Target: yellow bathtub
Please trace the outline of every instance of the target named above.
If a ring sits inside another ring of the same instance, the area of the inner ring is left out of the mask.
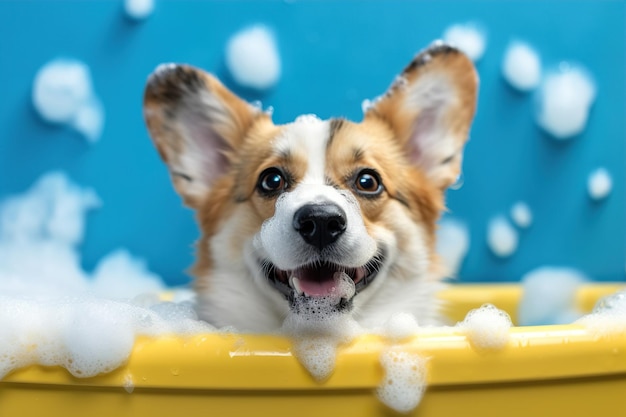
[[[365,336],[340,349],[334,374],[324,383],[316,383],[292,355],[290,341],[283,337],[227,334],[209,334],[185,338],[139,339],[126,365],[111,373],[88,379],[73,378],[65,369],[33,366],[13,372],[0,381],[0,416],[170,416],[182,415],[215,416],[378,416],[398,414],[379,402],[374,392],[384,374],[378,358],[389,343],[375,336]],[[403,349],[429,357],[427,390],[419,406],[411,414],[415,416],[478,416],[482,417],[626,415],[626,333],[612,337],[595,338],[579,325],[512,327],[508,345],[500,351],[482,352],[474,350],[461,332],[455,329],[446,329],[413,338],[403,344]],[[457,285],[441,295],[452,303],[448,313],[452,320],[462,320],[466,312],[485,303],[492,303],[509,312],[514,320],[521,289],[514,285]],[[618,290],[621,285],[597,284],[581,288],[578,293],[578,306],[588,311],[598,298]]]

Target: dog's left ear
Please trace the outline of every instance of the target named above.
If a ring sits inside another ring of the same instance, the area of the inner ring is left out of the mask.
[[[463,148],[467,138],[476,107],[478,80],[477,74],[471,60],[458,50],[447,45],[439,43],[418,54],[384,95],[377,99],[371,107],[366,111],[365,118],[379,118],[388,124],[401,144],[411,162],[422,170],[439,188],[444,189],[454,183],[460,173]]]
[[[158,67],[148,79],[144,95],[144,116],[152,139],[162,158],[167,165],[175,188],[189,207],[197,209],[217,181],[230,170],[236,152],[256,118],[264,115],[259,109],[238,98],[218,81],[214,76],[192,66],[168,64]]]

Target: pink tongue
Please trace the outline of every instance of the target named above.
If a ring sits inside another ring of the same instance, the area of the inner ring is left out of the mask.
[[[312,296],[327,296],[332,294],[337,287],[339,276],[335,277],[336,269],[325,265],[315,268],[307,267],[296,270],[294,274],[299,280],[300,289],[305,293]]]
[[[302,278],[299,282],[300,289],[306,294],[312,296],[329,296],[335,292],[337,285],[336,281],[334,279],[322,281],[318,281],[303,279]]]

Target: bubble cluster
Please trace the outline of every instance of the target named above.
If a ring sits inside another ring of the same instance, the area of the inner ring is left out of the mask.
[[[66,124],[73,127],[89,141],[93,143],[100,138],[104,123],[104,110],[92,87],[91,76],[88,66],[82,62],[74,59],[63,59],[59,58],[46,63],[36,74],[33,84],[32,97],[33,105],[40,116],[48,122]]]
[[[469,341],[474,348],[482,350],[495,350],[504,348],[509,340],[509,330],[512,326],[512,322],[509,315],[504,311],[490,304],[486,304],[481,307],[468,312],[464,320],[456,325],[464,331]]]
[[[557,70],[546,74],[538,92],[536,119],[538,125],[555,138],[561,140],[570,138],[582,132],[586,126],[590,110],[596,96],[596,84],[590,74],[585,68],[567,63],[562,63]]]
[[[445,218],[439,224],[437,231],[437,248],[436,252],[441,256],[444,263],[450,276],[457,276],[461,268],[461,266],[469,249],[470,243],[469,231],[467,225],[460,221],[449,218]]]
[[[538,53],[529,44],[519,41],[514,41],[507,47],[502,66],[502,72],[504,77],[511,86],[521,91],[528,91],[537,87],[541,80],[541,61]]]
[[[485,51],[487,42],[485,31],[478,25],[474,23],[467,23],[465,24],[456,24],[449,27],[445,30],[443,37],[445,42],[453,46],[458,48],[462,51],[473,61],[478,61],[483,55]]]
[[[427,359],[417,354],[393,349],[381,353],[380,362],[383,368],[384,374],[382,381],[377,389],[376,393],[381,402],[396,411],[403,413],[408,413],[418,406],[426,389]]]
[[[622,290],[599,300],[596,304],[591,314],[586,315],[575,322],[584,326],[597,337],[601,337],[622,336],[626,335],[626,290]]]
[[[417,320],[412,314],[406,313],[395,313],[387,320],[383,326],[383,336],[396,342],[400,342],[415,336],[419,330],[419,326]]]
[[[498,216],[489,221],[487,232],[487,243],[492,252],[499,257],[507,257],[513,254],[517,249],[519,239],[517,231],[512,226],[506,218],[502,216]]]
[[[604,168],[599,168],[590,173],[587,186],[589,195],[593,200],[601,200],[607,197],[610,193],[612,189],[612,180],[611,176],[608,171]]]
[[[234,35],[228,42],[226,49],[226,64],[234,80],[242,86],[262,90],[271,89],[278,81],[281,74],[281,62],[275,38],[269,28],[261,25],[257,25],[242,30]]]
[[[518,227],[523,228],[527,228],[531,225],[533,220],[532,213],[529,206],[524,202],[517,202],[511,207],[510,215],[513,221]]]
[[[575,269],[563,267],[553,267],[547,266],[535,269],[522,277],[521,282],[523,291],[518,310],[518,320],[520,325],[534,325],[567,324],[582,316],[575,303],[577,290],[581,285],[590,280],[584,275]]]

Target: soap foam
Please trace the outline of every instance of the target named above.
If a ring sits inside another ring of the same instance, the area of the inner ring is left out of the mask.
[[[541,63],[539,55],[529,44],[519,41],[513,41],[507,48],[502,66],[502,72],[504,77],[511,86],[521,91],[528,91],[537,87],[541,79]]]
[[[604,168],[602,167],[597,169],[590,173],[588,180],[587,186],[589,195],[593,200],[601,200],[607,197],[610,193],[612,189],[612,179],[610,173]]]
[[[33,364],[64,367],[76,377],[89,377],[115,369],[127,360],[137,336],[156,336],[164,334],[195,334],[215,330],[210,326],[198,320],[188,292],[174,295],[178,303],[164,303],[157,297],[165,288],[160,278],[149,271],[144,262],[132,256],[128,251],[121,249],[102,259],[93,274],[82,269],[78,246],[83,239],[87,212],[102,205],[95,191],[73,184],[64,173],[52,172],[44,176],[25,193],[7,198],[0,205],[0,378],[15,369]]]
[[[124,0],[124,8],[127,15],[132,19],[141,20],[146,18],[152,14],[154,7],[154,0]]]
[[[518,309],[518,321],[521,326],[532,325],[567,324],[582,316],[575,303],[577,290],[581,285],[589,280],[584,274],[572,268],[547,266],[538,268],[524,275],[521,280],[523,292]]]
[[[484,54],[486,47],[486,33],[480,26],[474,23],[467,23],[465,24],[456,24],[449,27],[445,30],[443,37],[445,42],[460,49],[462,51],[474,62],[478,61]]]
[[[73,127],[90,142],[96,142],[100,137],[104,122],[104,114],[103,107],[93,90],[90,71],[87,65],[79,60],[59,58],[46,63],[36,74],[33,83],[32,99],[35,110],[45,120],[51,123],[67,124]]]
[[[626,290],[622,290],[599,300],[596,304],[591,314],[584,316],[575,322],[584,326],[593,334],[598,338],[602,338],[620,336],[626,336]]]
[[[518,234],[507,219],[502,216],[498,216],[489,221],[487,235],[487,243],[492,252],[499,257],[507,257],[511,255],[516,251],[518,244]]]
[[[395,313],[384,323],[382,332],[383,336],[395,342],[401,342],[417,335],[419,328],[418,322],[412,314],[406,313]]]
[[[441,256],[447,271],[448,276],[456,277],[461,269],[462,264],[469,249],[470,243],[469,231],[466,224],[457,220],[449,218],[445,218],[439,224],[437,231],[437,247],[436,252]]]
[[[584,67],[562,63],[556,71],[549,72],[545,77],[538,92],[536,119],[538,125],[551,134],[553,138],[560,140],[568,139],[580,133],[585,129],[591,108],[596,96],[596,84],[589,72]]]
[[[504,311],[490,304],[486,304],[481,307],[470,311],[462,322],[457,323],[457,327],[464,331],[471,345],[475,348],[481,350],[498,350],[504,348],[507,344],[509,340],[509,330],[512,326],[510,316]]]
[[[517,202],[511,207],[510,215],[513,221],[518,227],[523,228],[528,228],[532,223],[533,218],[532,213],[529,206],[524,202]]]
[[[427,359],[417,354],[395,349],[390,349],[381,353],[380,362],[384,371],[384,375],[381,384],[377,389],[376,393],[381,402],[396,411],[403,413],[407,413],[415,409],[419,404],[426,389]]]
[[[274,35],[270,29],[262,25],[257,25],[242,30],[234,35],[228,42],[226,49],[226,64],[234,80],[242,86],[262,90],[271,89],[278,81],[281,74],[281,62]]]
[[[298,297],[293,308],[283,323],[282,332],[291,337],[294,344],[294,353],[300,362],[316,380],[323,381],[331,375],[334,369],[337,347],[348,343],[363,332],[350,313],[337,311],[336,307],[338,300],[333,297]]]

